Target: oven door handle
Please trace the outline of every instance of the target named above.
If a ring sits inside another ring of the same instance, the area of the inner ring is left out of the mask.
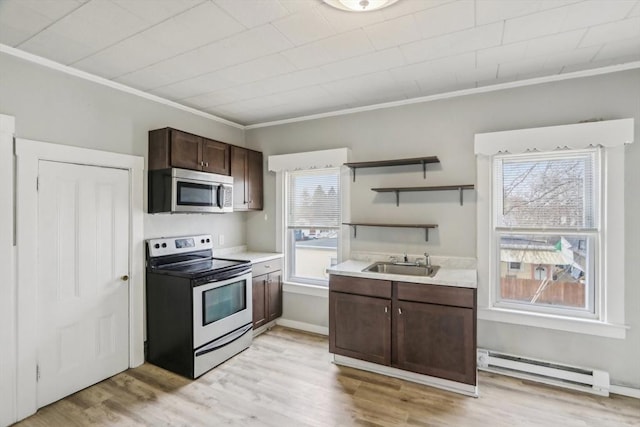
[[[232,343],[243,336],[251,330],[253,325],[250,323],[229,334],[208,344],[201,348],[196,351],[195,356],[198,357],[226,346]]]
[[[252,271],[251,267],[248,268],[242,271],[227,277],[225,277],[220,281],[224,280],[226,280],[224,281],[232,279],[248,274],[252,272]]]

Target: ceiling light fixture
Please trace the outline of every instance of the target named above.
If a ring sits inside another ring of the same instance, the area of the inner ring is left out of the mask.
[[[397,2],[399,0],[322,0],[327,4],[331,6],[342,10],[356,12],[364,12],[382,9],[382,8],[387,7]]]

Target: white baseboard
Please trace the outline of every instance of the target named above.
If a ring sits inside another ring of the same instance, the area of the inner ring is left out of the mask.
[[[282,326],[307,332],[314,333],[327,336],[329,335],[328,327],[292,320],[288,319],[280,318],[276,320],[276,324]]]
[[[333,363],[380,374],[413,382],[445,390],[473,397],[478,397],[478,386],[460,383],[444,379],[411,372],[391,367],[334,354],[330,354],[330,359]]]
[[[609,389],[610,393],[638,399],[640,399],[640,389],[612,384]]]

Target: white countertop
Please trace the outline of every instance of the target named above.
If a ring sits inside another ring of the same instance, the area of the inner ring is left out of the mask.
[[[373,263],[370,261],[363,261],[349,260],[327,269],[328,273],[332,274],[383,280],[408,282],[450,286],[469,288],[477,288],[477,271],[474,269],[464,269],[440,268],[434,277],[412,276],[408,275],[390,274],[361,271]]]
[[[228,259],[232,259],[245,261],[249,261],[253,264],[265,261],[268,261],[284,257],[282,253],[268,252],[255,252],[247,251],[245,252],[240,252],[225,254],[224,257]]]

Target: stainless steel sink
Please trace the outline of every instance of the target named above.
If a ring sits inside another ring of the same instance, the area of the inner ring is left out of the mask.
[[[414,265],[406,265],[397,263],[385,262],[377,262],[363,269],[363,272],[371,272],[389,274],[408,275],[413,276],[434,277],[440,267],[438,266],[430,266],[430,267]]]

